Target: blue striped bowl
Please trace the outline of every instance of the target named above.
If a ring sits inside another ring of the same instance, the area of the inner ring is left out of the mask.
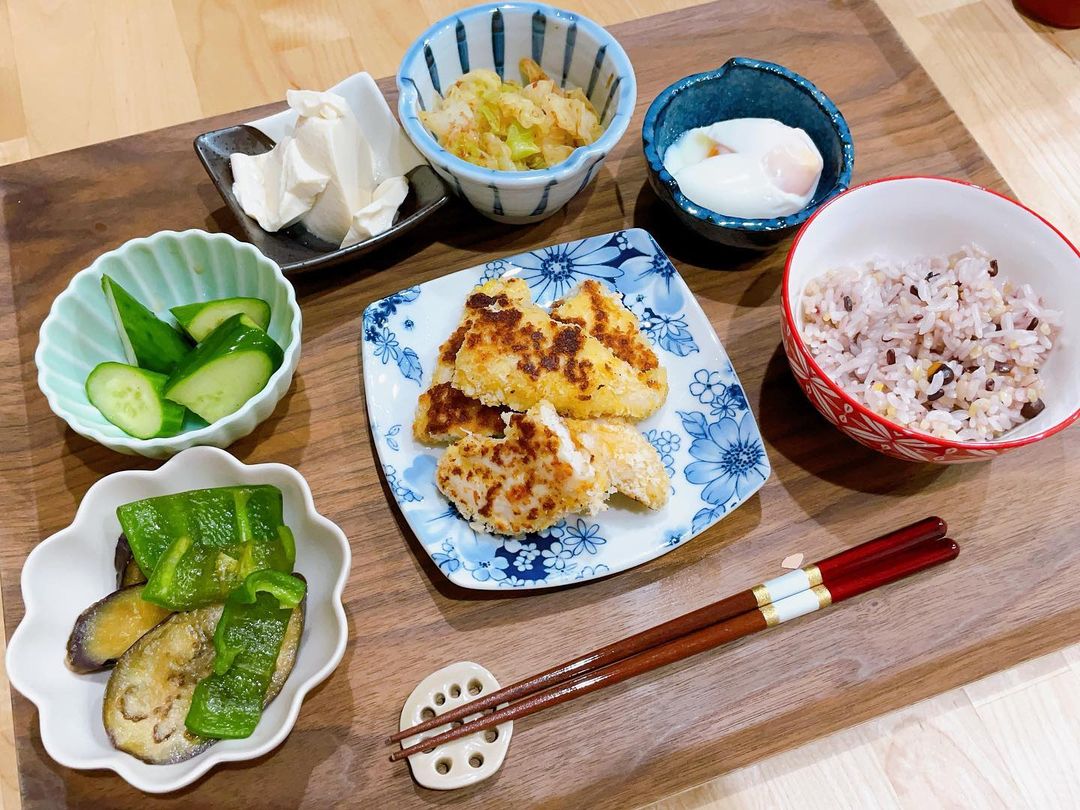
[[[461,11],[431,26],[408,50],[397,75],[399,117],[406,133],[435,170],[478,211],[497,221],[518,224],[539,221],[557,212],[596,176],[608,153],[623,135],[633,113],[636,97],[636,80],[630,61],[619,43],[597,23],[579,15],[535,2],[486,4]],[[562,84],[582,88],[600,114],[606,130],[594,144],[576,149],[567,160],[550,169],[508,172],[475,166],[443,149],[420,121],[417,113],[431,107],[442,93],[470,69],[487,68],[506,78],[519,79],[517,63],[528,56],[536,60],[547,73]]]

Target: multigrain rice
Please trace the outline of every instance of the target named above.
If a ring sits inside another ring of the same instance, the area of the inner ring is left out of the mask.
[[[811,354],[828,377],[875,412],[900,425],[943,438],[962,441],[992,440],[1043,410],[1044,383],[1038,374],[1060,329],[1061,313],[1044,307],[1030,284],[1014,285],[1007,278],[1007,269],[978,248],[970,245],[957,253],[897,262],[875,259],[860,267],[841,267],[809,282],[802,297],[803,336]]]

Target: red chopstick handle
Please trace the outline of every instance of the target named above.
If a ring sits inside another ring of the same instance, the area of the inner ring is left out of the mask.
[[[751,589],[758,607],[778,602],[795,595],[809,591],[818,586],[830,587],[830,583],[859,568],[879,565],[882,560],[898,552],[926,542],[942,538],[946,532],[945,521],[935,516],[923,519],[897,530],[845,550],[825,559],[768,580]]]
[[[816,563],[824,582],[828,586],[832,578],[837,576],[844,570],[858,566],[881,556],[898,552],[930,539],[943,538],[947,533],[947,523],[939,516],[931,516],[915,522],[906,526],[835,554]]]
[[[946,537],[921,543],[867,563],[861,567],[844,571],[827,585],[833,603],[848,599],[880,586],[899,580],[927,568],[955,559],[959,553],[959,546],[951,539]]]

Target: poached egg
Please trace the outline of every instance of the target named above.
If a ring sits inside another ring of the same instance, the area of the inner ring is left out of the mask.
[[[664,167],[677,181],[682,192],[691,202],[724,215],[752,219],[782,217],[795,213],[810,203],[819,182],[823,166],[820,152],[804,130],[788,126],[774,119],[742,118],[723,121],[685,131],[664,153]]]

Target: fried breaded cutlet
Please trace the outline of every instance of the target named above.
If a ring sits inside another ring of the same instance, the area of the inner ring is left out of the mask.
[[[527,284],[520,278],[491,279],[468,296],[460,324],[440,347],[430,388],[420,395],[413,430],[416,440],[427,443],[450,442],[471,434],[486,436],[501,436],[505,426],[502,416],[505,409],[484,404],[451,386],[456,356],[477,309],[495,304],[508,306],[515,302],[531,301]]]
[[[577,445],[590,453],[592,463],[598,474],[607,479],[609,488],[635,500],[654,510],[662,508],[668,501],[671,490],[665,467],[657,451],[634,426],[622,422],[567,419],[566,422]]]
[[[667,395],[667,371],[660,366],[657,356],[641,331],[637,317],[623,303],[618,293],[595,279],[587,279],[581,283],[571,295],[554,303],[550,312],[552,319],[565,323],[574,323],[609,348],[617,356],[636,370],[642,382],[658,391],[662,399]]]
[[[449,447],[437,463],[435,479],[439,489],[473,525],[482,530],[511,535],[544,529],[554,524],[565,514],[575,512],[590,514],[603,508],[609,482],[593,468],[589,453],[576,445],[565,422],[560,418],[550,403],[542,401],[525,413],[511,416],[503,438],[468,436]]]
[[[486,405],[454,388],[448,381],[433,385],[420,395],[413,426],[414,436],[418,441],[426,443],[438,443],[451,442],[469,435],[492,436],[503,436],[505,425],[502,416],[505,409]]]
[[[624,423],[603,421],[563,420],[548,401],[542,401],[525,413],[510,416],[504,439],[469,436],[450,447],[436,465],[436,485],[476,527],[499,534],[516,534],[548,528],[568,513],[592,514],[602,509],[609,494],[618,491],[656,510],[666,505],[670,492],[667,475],[658,453],[634,427]]]
[[[653,414],[663,403],[666,393],[643,382],[633,367],[577,325],[555,321],[540,307],[530,302],[514,302],[508,305],[493,301],[490,305],[475,310],[456,357],[452,386],[492,407],[500,405],[523,412],[542,400],[548,400],[560,414],[573,418],[622,417],[638,420]]]

